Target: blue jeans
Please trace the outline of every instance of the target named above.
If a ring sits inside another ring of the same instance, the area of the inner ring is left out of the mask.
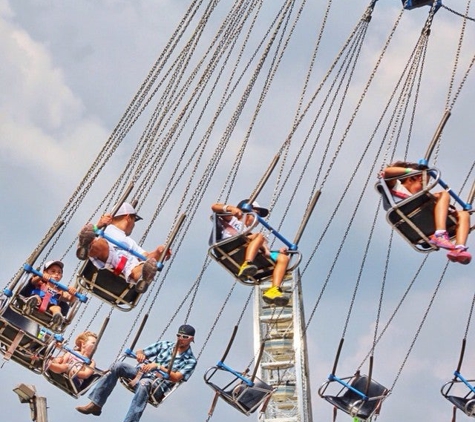
[[[103,406],[115,387],[119,378],[122,377],[133,379],[137,373],[138,368],[129,364],[122,362],[117,362],[112,365],[109,373],[97,383],[94,389],[89,395],[90,400],[95,404],[103,408]],[[123,422],[138,422],[140,419],[148,401],[149,393],[153,380],[149,378],[143,378],[135,385],[135,392],[127,414]]]

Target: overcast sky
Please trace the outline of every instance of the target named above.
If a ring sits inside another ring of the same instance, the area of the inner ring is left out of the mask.
[[[3,202],[0,221],[2,274],[5,286],[30,255],[64,207],[121,118],[189,6],[189,1],[116,0],[63,2],[28,0],[0,0],[0,161],[0,192]],[[306,170],[301,161],[292,172],[288,165],[281,172],[290,179],[271,213],[293,237],[313,188],[323,186],[322,195],[299,246],[304,258],[303,286],[308,332],[310,378],[314,421],[332,420],[332,407],[316,394],[330,372],[347,316],[355,283],[359,280],[361,285],[351,316],[337,372],[341,376],[351,375],[369,352],[377,321],[381,332],[424,258],[395,234],[380,322],[376,318],[390,229],[381,212],[372,226],[378,199],[373,187],[378,169],[393,152],[386,143],[380,152],[376,151],[384,133],[376,135],[374,144],[369,142],[383,110],[422,29],[429,8],[406,11],[347,136],[343,135],[402,6],[399,0],[380,0],[375,9],[340,124],[326,157],[322,146],[312,154]],[[473,295],[473,266],[450,264],[408,360],[404,362],[447,262],[443,252],[431,253],[407,298],[375,351],[374,378],[389,388],[397,377],[396,387],[382,408],[380,421],[450,420],[452,408],[439,391],[455,370]],[[323,18],[324,6],[306,5],[251,135],[230,199],[237,202],[250,194],[289,133]],[[138,346],[153,342],[172,319],[167,338],[187,316],[186,307],[172,320],[175,311],[199,275],[207,252],[209,204],[219,199],[223,182],[246,134],[257,99],[256,93],[238,124],[220,164],[193,217],[192,226],[175,258]],[[442,8],[435,16],[408,155],[413,161],[422,157],[446,107],[462,19]],[[147,407],[141,421],[168,419],[175,421],[206,420],[213,393],[201,379],[206,369],[219,360],[251,290],[238,284],[223,316],[209,340],[194,376],[160,408]],[[456,101],[436,157],[445,179],[457,191],[461,189],[475,157],[473,106],[474,76],[472,72]],[[12,390],[18,383],[35,384],[39,394],[47,397],[49,421],[87,420],[73,408],[88,401],[86,397],[74,400],[37,375],[10,361],[0,371],[3,387],[0,405],[15,412],[6,422],[28,421],[28,406],[20,404]],[[309,101],[369,2],[340,0],[333,2],[305,99]],[[191,309],[188,321],[197,327],[195,353],[200,352],[233,282],[231,275],[212,261]],[[66,238],[50,257],[62,256],[83,222],[90,217],[122,169],[136,140],[144,129],[144,122],[138,121],[126,147],[117,152],[118,159],[106,169],[98,190],[87,198],[65,233]],[[115,311],[95,359],[105,369],[118,354],[144,313]],[[182,180],[166,204],[144,245],[148,250],[165,239],[182,200],[189,201],[195,185],[188,192]],[[252,308],[248,306],[228,364],[246,365],[253,357]],[[132,395],[119,385],[101,415],[102,422],[118,421],[125,415]],[[451,96],[452,100],[475,49],[474,22],[469,20]],[[71,328],[79,331],[88,324],[96,331],[110,310],[93,297],[85,315]],[[203,53],[232,2],[222,0],[196,50]],[[185,164],[181,157],[172,155],[164,166],[154,198],[161,197],[174,169]],[[209,160],[234,110],[230,106],[215,128],[203,157]],[[238,422],[248,418],[220,401],[212,420]],[[473,378],[473,333],[469,332],[463,374]],[[143,228],[149,223],[158,199],[151,199],[143,207]],[[296,133],[288,160],[295,158],[306,133],[304,129]],[[73,251],[67,252],[65,281],[70,279],[77,263]],[[262,205],[272,201],[273,186],[268,186],[258,200]],[[267,11],[258,29],[263,31],[276,6]],[[349,222],[361,192],[364,198],[350,227]],[[352,174],[367,145],[370,149],[357,173]],[[447,5],[464,13],[462,2],[446,1]],[[466,196],[474,179],[472,174],[462,193]],[[395,148],[397,159],[404,154],[404,145]],[[292,197],[296,198],[285,218],[286,204]],[[322,99],[308,113],[316,116]],[[364,253],[370,231],[373,236],[369,249]],[[213,97],[211,111],[218,109],[218,100]],[[315,181],[321,161],[324,165],[319,180]],[[332,136],[326,128],[323,144]],[[344,138],[341,153],[336,146]],[[317,253],[311,254],[321,238]],[[336,212],[341,196],[345,200]],[[250,36],[250,45],[258,39]]]

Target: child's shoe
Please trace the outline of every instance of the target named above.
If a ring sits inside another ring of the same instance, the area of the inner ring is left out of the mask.
[[[444,232],[439,234],[435,233],[429,237],[429,240],[431,244],[443,249],[452,250],[454,249],[454,246],[452,242],[451,243],[447,233],[448,232]]]
[[[249,277],[255,275],[258,269],[252,262],[245,261],[241,266],[237,275],[239,278],[244,277]]]
[[[462,247],[460,248],[456,248],[450,251],[447,255],[448,259],[453,262],[457,262],[466,265],[470,263],[472,257],[470,253],[468,252],[466,247]]]

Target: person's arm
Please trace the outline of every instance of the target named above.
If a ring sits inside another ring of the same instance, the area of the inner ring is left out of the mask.
[[[214,213],[230,214],[226,216],[222,216],[222,218],[229,220],[234,216],[239,219],[242,217],[242,210],[241,210],[237,207],[233,205],[227,204],[218,203],[214,203],[211,208]]]
[[[75,295],[76,291],[77,291],[75,287],[71,286],[69,286],[68,289],[68,291],[61,291],[61,299],[66,302],[70,302],[70,303],[74,302],[76,298]]]
[[[76,373],[76,377],[80,378],[81,379],[86,379],[90,377],[90,376],[94,374],[95,362],[93,359],[89,365],[83,365],[80,370]]]
[[[400,177],[406,176],[412,172],[417,171],[417,170],[410,168],[400,167],[394,166],[390,166],[385,168],[382,175],[385,180],[387,185],[391,189],[395,186],[398,179]]]
[[[67,358],[67,354],[63,354],[65,355],[58,356],[57,358],[51,359],[48,365],[48,369],[55,373],[61,374],[67,371],[69,367],[68,359]]]

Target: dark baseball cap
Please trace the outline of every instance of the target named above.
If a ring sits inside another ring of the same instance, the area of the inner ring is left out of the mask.
[[[178,334],[183,334],[191,336],[194,336],[195,334],[195,328],[190,325],[188,325],[184,324],[186,325],[181,325],[178,330]]]

